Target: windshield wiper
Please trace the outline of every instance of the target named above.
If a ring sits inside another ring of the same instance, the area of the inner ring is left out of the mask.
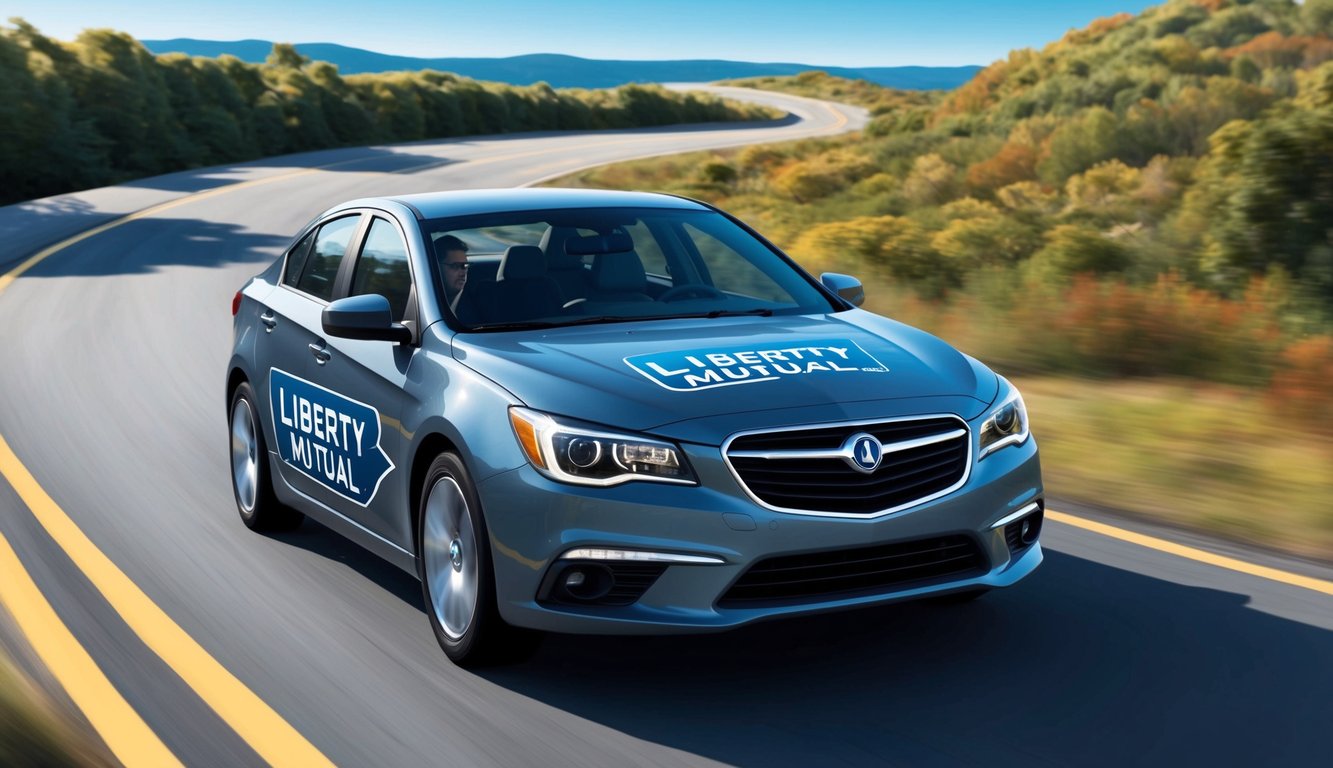
[[[472,326],[470,330],[477,331],[494,331],[531,330],[625,321],[649,319],[654,318],[643,318],[605,315],[607,316],[592,316],[560,321],[544,321],[546,320],[486,324]]]
[[[541,329],[553,327],[561,324],[545,321],[527,321],[523,322],[513,322],[489,324],[484,324],[471,326],[468,330],[475,331],[500,331]]]
[[[768,317],[774,315],[774,310],[767,308],[757,308],[748,310],[713,310],[708,312],[676,315],[670,316],[670,319],[684,318],[710,318],[748,316],[757,316]]]
[[[714,310],[702,313],[660,316],[618,316],[610,315],[590,316],[560,321],[547,321],[543,320],[519,322],[498,323],[472,326],[471,331],[498,331],[531,330],[623,322],[642,322],[655,320],[693,318],[710,318],[741,316],[773,316],[773,310],[765,307],[747,310]]]

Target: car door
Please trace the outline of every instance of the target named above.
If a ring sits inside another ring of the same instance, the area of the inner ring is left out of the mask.
[[[256,358],[260,367],[256,374],[260,381],[261,397],[268,408],[269,449],[280,456],[279,475],[288,485],[309,496],[320,488],[314,456],[307,449],[294,420],[302,418],[302,405],[312,400],[302,396],[300,382],[308,382],[323,348],[322,312],[334,295],[345,257],[361,228],[362,213],[338,214],[314,227],[289,253],[280,285],[266,299],[259,319],[266,329],[259,340]]]
[[[406,457],[412,436],[404,431],[399,419],[403,411],[404,391],[409,367],[419,350],[414,344],[341,338],[323,335],[324,360],[316,360],[308,379],[334,397],[333,403],[343,434],[333,436],[342,441],[342,446],[329,445],[330,452],[344,451],[346,482],[336,475],[311,494],[378,536],[410,551],[412,538],[409,523],[406,473],[411,471]],[[339,297],[373,294],[387,297],[395,320],[413,327],[416,313],[413,279],[407,243],[399,224],[387,214],[370,214],[356,248],[356,253],[347,271],[345,290],[340,289]]]

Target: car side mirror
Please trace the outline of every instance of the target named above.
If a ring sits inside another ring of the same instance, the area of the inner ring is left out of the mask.
[[[342,298],[329,304],[322,312],[322,326],[325,333],[331,336],[363,340],[379,340],[406,343],[412,340],[412,331],[402,324],[394,322],[389,302],[383,295],[368,294]]]
[[[862,283],[855,277],[848,275],[836,273],[822,273],[820,279],[822,284],[831,291],[859,308],[865,302],[865,292]]]

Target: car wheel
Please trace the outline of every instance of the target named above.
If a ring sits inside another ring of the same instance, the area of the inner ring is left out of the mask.
[[[242,382],[233,393],[230,412],[230,441],[232,486],[239,514],[247,527],[257,531],[280,531],[295,528],[302,522],[304,515],[280,503],[273,493],[262,426],[258,418],[253,390],[248,382]]]
[[[494,579],[488,533],[479,500],[466,468],[455,454],[445,453],[436,458],[426,473],[421,495],[418,531],[418,562],[426,611],[435,634],[446,655],[458,665],[477,666],[515,661],[531,656],[542,636],[536,632],[511,626],[500,617],[496,603]]]

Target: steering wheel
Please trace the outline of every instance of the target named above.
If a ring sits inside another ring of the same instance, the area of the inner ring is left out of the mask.
[[[714,287],[699,283],[688,283],[671,287],[656,298],[658,301],[669,302],[691,297],[726,299],[726,294]]]

